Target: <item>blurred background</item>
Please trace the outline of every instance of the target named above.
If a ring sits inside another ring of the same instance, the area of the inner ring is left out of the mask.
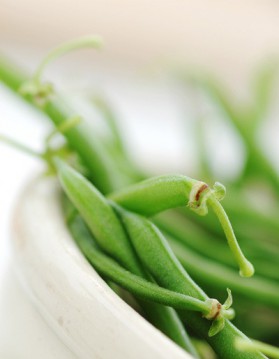
[[[102,36],[105,44],[103,49],[97,53],[90,50],[80,51],[56,62],[45,72],[49,79],[61,80],[67,90],[81,92],[81,91],[104,92],[120,114],[119,118],[126,123],[148,123],[149,131],[142,131],[157,141],[156,131],[150,122],[157,124],[165,119],[176,123],[178,119],[177,111],[181,111],[181,101],[187,101],[176,95],[175,90],[166,79],[166,75],[174,69],[193,70],[203,70],[216,75],[234,100],[241,101],[251,101],[251,80],[257,71],[268,61],[277,61],[278,54],[279,32],[278,16],[279,6],[278,1],[222,1],[218,0],[204,1],[81,1],[10,1],[0,0],[0,30],[1,52],[31,72],[49,49],[64,41],[86,34],[98,34]],[[173,130],[168,133],[172,139],[169,151],[174,170],[180,168],[181,161],[188,162],[186,150],[183,155]],[[279,148],[278,142],[268,135],[279,129],[274,123],[267,136],[274,147]],[[188,138],[184,145],[190,149],[192,140]],[[271,156],[275,151],[270,150]]]
[[[100,33],[105,40],[106,46],[98,61],[119,66],[140,69],[157,61],[171,58],[182,62],[209,67],[227,79],[236,82],[247,79],[252,69],[268,56],[278,54],[279,29],[278,20],[279,3],[273,0],[224,1],[220,0],[174,1],[108,1],[70,1],[64,0],[34,1],[30,0],[20,1],[13,0],[9,1],[1,0],[0,24],[1,28],[1,47],[12,48],[22,51],[21,57],[27,56],[30,52],[43,52],[59,42],[88,33]],[[96,56],[88,54],[86,57],[97,61]]]
[[[268,99],[264,105],[264,121],[260,121],[256,132],[257,144],[274,168],[275,177],[279,167],[279,140],[277,63],[279,56],[279,3],[275,0],[217,0],[173,1],[81,0],[77,1],[61,0],[36,1],[32,0],[0,0],[0,54],[10,59],[30,73],[35,70],[36,66],[49,49],[64,41],[87,34],[100,34],[104,40],[104,47],[101,51],[81,50],[57,61],[48,67],[44,77],[56,84],[62,93],[74,102],[77,110],[86,118],[94,117],[97,125],[100,121],[100,115],[86,104],[83,98],[90,99],[100,95],[105,97],[113,108],[126,144],[134,160],[145,170],[151,173],[180,172],[193,176],[198,173],[230,184],[240,177],[248,157],[245,142],[232,119],[224,122],[222,103],[212,105],[206,86],[192,79],[192,75],[201,74],[214,78],[213,83],[220,83],[220,93],[226,94],[237,113],[241,113],[240,122],[251,121],[251,115],[245,115],[265,98],[254,90],[262,74],[268,73],[261,84],[268,83],[266,92]],[[4,279],[10,257],[8,239],[11,214],[20,190],[28,178],[42,167],[38,162],[0,143],[1,184],[0,189],[0,278],[5,289]],[[0,86],[0,133],[10,136],[36,149],[41,149],[44,136],[52,129],[45,119],[12,95],[4,86]],[[201,142],[205,144],[203,151],[207,157],[210,168],[205,171],[198,162]],[[197,135],[198,125],[202,128],[202,136]],[[0,327],[0,337],[4,335]]]

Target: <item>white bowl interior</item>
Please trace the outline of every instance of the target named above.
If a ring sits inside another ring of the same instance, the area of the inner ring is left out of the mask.
[[[61,340],[79,359],[96,358],[129,358],[133,359],[146,358],[176,358],[186,359],[191,357],[174,343],[150,324],[115,294],[89,264],[80,252],[70,235],[64,223],[59,199],[60,189],[55,179],[45,178],[39,178],[28,185],[18,203],[13,222],[13,237],[14,259],[19,277],[39,312],[52,330]]]

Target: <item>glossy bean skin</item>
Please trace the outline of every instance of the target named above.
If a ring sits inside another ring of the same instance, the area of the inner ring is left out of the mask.
[[[140,263],[133,248],[130,243],[120,222],[107,200],[88,180],[64,162],[58,159],[55,161],[57,168],[60,182],[65,192],[84,220],[94,236],[101,249],[115,259],[125,268],[135,274],[145,278],[149,278]],[[159,328],[179,345],[197,357],[198,356],[188,337],[188,336],[176,312],[171,308],[152,303],[148,303],[140,300],[140,304],[151,322]]]

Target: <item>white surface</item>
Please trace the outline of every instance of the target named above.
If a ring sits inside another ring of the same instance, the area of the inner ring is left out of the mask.
[[[76,246],[63,222],[63,215],[59,198],[60,189],[55,179],[41,178],[30,183],[20,199],[13,218],[13,231],[14,265],[21,280],[37,308],[51,329],[64,344],[68,348],[80,359],[98,358],[107,359],[120,359],[124,358],[135,359],[149,358],[156,359],[172,358],[186,359],[191,357],[145,320],[113,292],[92,268]],[[60,359],[72,359],[74,355],[69,355],[68,350],[64,351],[59,347]],[[49,343],[40,343],[34,342],[34,351],[43,350]],[[50,343],[54,342],[51,333],[46,333],[48,338],[52,339]],[[37,358],[33,353],[28,358]],[[11,337],[8,342],[13,342],[15,338]],[[30,321],[27,326],[33,327]]]
[[[14,273],[14,268],[7,266],[4,279],[1,283],[0,310],[1,325],[0,328],[0,357],[4,359],[65,359],[79,359],[67,349],[50,329],[22,287]]]

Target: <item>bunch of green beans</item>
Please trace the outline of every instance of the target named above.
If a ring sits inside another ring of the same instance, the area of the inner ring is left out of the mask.
[[[187,311],[180,313],[194,331],[206,338],[220,357],[233,358],[242,358],[242,353],[234,349],[233,344],[237,337],[246,338],[226,318],[231,316],[229,309],[231,302],[225,303],[223,307],[216,300],[210,300],[202,290],[195,284],[182,267],[160,234],[159,230],[150,222],[144,218],[116,207],[117,213],[121,217],[128,234],[136,252],[144,267],[155,279],[160,285],[168,289],[197,299],[206,303],[212,303],[212,309],[204,318]],[[123,263],[125,263],[119,254],[118,245],[122,244],[121,251],[126,250],[128,243],[124,244],[123,236],[119,237],[120,222],[114,220],[117,218],[108,202],[93,185],[80,174],[61,161],[56,161],[60,181],[67,195],[90,229],[100,247]],[[214,320],[214,325],[209,330],[208,319]],[[255,354],[260,358],[262,354]],[[103,221],[107,224],[106,230]]]
[[[87,178],[59,159],[52,161],[55,154],[61,157],[61,151],[43,153],[40,157],[47,160],[57,172],[62,186],[75,209],[67,222],[74,239],[87,259],[102,276],[127,290],[134,295],[147,318],[164,333],[195,357],[199,356],[185,329],[190,329],[197,337],[205,339],[212,347],[219,358],[264,358],[260,351],[246,352],[234,343],[239,342],[250,343],[247,339],[229,320],[232,316],[230,295],[223,305],[215,299],[209,298],[201,286],[214,297],[229,286],[240,300],[236,307],[242,308],[241,304],[248,300],[257,305],[266,305],[278,312],[278,271],[275,263],[278,258],[276,243],[278,226],[275,216],[263,216],[248,205],[239,208],[240,201],[226,201],[226,208],[234,224],[243,222],[248,227],[245,218],[252,221],[257,218],[258,237],[251,241],[251,234],[237,225],[235,232],[241,239],[241,246],[254,263],[260,275],[250,279],[239,278],[235,270],[237,262],[243,276],[253,275],[253,267],[244,256],[237,242],[230,222],[219,201],[224,196],[224,188],[218,184],[211,190],[205,183],[181,175],[156,177],[134,184],[145,176],[131,161],[126,152],[110,108],[101,99],[93,100],[112,129],[112,142],[110,146],[102,141],[86,123],[77,121],[72,127],[69,120],[77,115],[69,105],[57,95],[52,85],[42,83],[40,77],[47,60],[40,67],[31,81],[9,62],[0,59],[0,80],[14,91],[19,91],[20,96],[45,113],[64,136],[71,153],[76,154]],[[188,210],[180,209],[157,216],[154,221],[148,217],[169,209],[188,205]],[[260,230],[272,233],[269,245],[262,244]],[[234,257],[234,261],[221,239],[224,231]],[[220,228],[210,213],[203,218],[210,206],[222,224]],[[99,39],[84,38],[83,42],[98,47]],[[53,59],[62,51],[56,47],[48,58]],[[254,149],[244,131],[250,152],[255,154]],[[270,182],[275,183],[273,171],[268,170]],[[74,43],[68,42],[65,53],[75,47]],[[263,159],[261,169],[265,167],[266,159]],[[232,187],[235,194],[240,192]]]
[[[210,299],[208,302],[197,299],[196,298],[163,288],[127,270],[101,251],[93,237],[79,214],[77,212],[66,221],[74,238],[83,253],[94,267],[104,278],[108,279],[134,294],[139,298],[178,309],[185,310],[197,311],[207,315],[210,313],[212,305]]]

